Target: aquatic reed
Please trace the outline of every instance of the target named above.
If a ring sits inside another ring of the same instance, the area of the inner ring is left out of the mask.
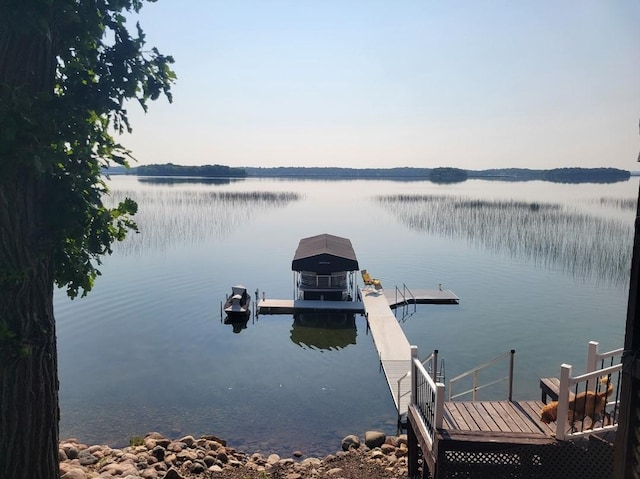
[[[376,201],[402,223],[411,229],[456,238],[462,238],[479,248],[486,248],[496,253],[504,253],[533,260],[536,264],[557,268],[579,277],[590,277],[615,283],[627,283],[629,276],[633,235],[633,219],[608,218],[577,211],[571,211],[559,204],[508,200],[491,200],[435,195],[387,195],[376,197]],[[628,209],[628,202],[606,200],[607,204],[611,203]]]
[[[252,215],[260,214],[270,209],[281,208],[301,198],[300,194],[289,192],[243,191],[217,191],[189,190],[158,187],[148,190],[114,190],[107,201],[116,203],[129,196],[138,203],[139,208],[135,218],[141,234],[132,234],[120,245],[115,246],[125,255],[154,249],[162,251],[175,244],[195,244],[211,238],[223,238],[249,220]]]

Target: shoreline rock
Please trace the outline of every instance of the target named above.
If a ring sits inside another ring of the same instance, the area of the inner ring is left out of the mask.
[[[311,478],[354,479],[364,477],[373,478],[407,478],[407,435],[387,437],[379,431],[366,431],[363,442],[357,435],[346,436],[342,441],[340,450],[323,458],[305,457],[302,451],[293,451],[291,458],[283,458],[277,454],[245,453],[228,446],[226,441],[213,435],[207,435],[197,438],[189,435],[173,440],[154,432],[131,441],[132,445],[124,448],[114,448],[104,445],[86,445],[73,438],[59,442],[60,479],[115,479],[193,479],[204,478],[236,479],[269,478],[302,479]]]

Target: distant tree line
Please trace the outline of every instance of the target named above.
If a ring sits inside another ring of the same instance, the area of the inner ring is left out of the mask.
[[[428,179],[430,170],[426,168],[401,167],[385,169],[373,168],[355,168],[333,167],[245,167],[248,177],[285,177],[346,179],[387,178],[407,178]]]
[[[105,170],[106,174],[114,175],[121,174],[131,174],[141,176],[173,176],[209,178],[244,178],[249,177],[300,178],[355,179],[393,179],[407,181],[459,182],[469,179],[479,179],[505,181],[544,181],[566,183],[610,183],[628,180],[631,175],[630,171],[613,168],[560,168],[544,170],[538,170],[523,168],[510,168],[479,170],[468,170],[448,167],[430,168],[401,167],[393,168],[362,168],[322,167],[247,167],[237,168],[221,165],[183,166],[170,163],[159,165],[147,165],[127,170],[123,167],[112,167]]]
[[[610,183],[628,180],[631,175],[630,171],[613,168],[584,168],[576,167],[572,168],[560,168],[544,170],[523,169],[517,168],[493,169],[478,171],[467,170],[469,178],[493,179],[504,181],[531,181],[535,180],[564,183]]]
[[[432,169],[429,176],[429,177],[432,182],[437,183],[452,183],[461,182],[465,181],[468,177],[466,170],[456,168],[444,167]]]
[[[186,176],[210,178],[219,177],[239,177],[243,178],[247,176],[247,172],[242,168],[237,168],[221,165],[185,166],[169,163],[167,164],[157,164],[141,166],[135,169],[135,173],[139,176]]]
[[[403,167],[384,169],[376,169],[368,168],[362,169],[331,167],[279,167],[273,168],[245,167],[248,177],[282,177],[356,179],[379,178],[410,180],[429,180],[435,182],[461,182],[469,178],[492,179],[504,181],[545,181],[569,183],[608,183],[628,180],[630,176],[630,171],[613,168],[561,168],[546,170],[538,170],[519,168],[491,169],[477,171],[446,167],[432,168],[419,168]]]
[[[631,172],[613,168],[593,168],[589,169],[581,168],[557,168],[559,169],[546,170],[543,177],[546,181],[566,183],[573,183],[577,177],[583,182],[600,183],[610,182],[611,180],[616,181],[628,180]]]

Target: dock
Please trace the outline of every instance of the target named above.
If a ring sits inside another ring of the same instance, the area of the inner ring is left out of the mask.
[[[383,290],[367,287],[360,290],[360,295],[364,305],[365,316],[376,348],[378,352],[381,367],[384,373],[399,416],[406,414],[410,400],[411,380],[402,381],[398,387],[398,381],[407,375],[411,368],[411,347],[399,323],[395,317],[389,304],[389,300]]]
[[[330,311],[351,312],[355,314],[365,314],[365,306],[363,301],[338,301],[316,300],[296,300],[263,298],[257,302],[257,314],[293,314],[308,311]],[[459,297],[449,290],[435,289],[403,289],[396,288],[388,290],[384,289],[376,290],[386,301],[388,306],[392,309],[402,305],[415,304],[459,304]],[[361,298],[364,291],[370,291],[366,288],[359,292]]]
[[[384,289],[382,290],[391,308],[395,308],[401,305],[414,304],[459,304],[459,297],[450,290],[436,289],[417,289],[404,287],[401,289],[397,287],[394,289]]]
[[[299,312],[312,311],[321,311],[350,312],[356,314],[364,314],[364,306],[362,302],[358,301],[334,301],[312,300],[297,300],[275,299],[268,299],[264,298],[257,303],[257,314],[294,314]]]

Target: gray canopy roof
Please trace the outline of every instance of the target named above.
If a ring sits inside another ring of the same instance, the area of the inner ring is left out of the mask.
[[[322,234],[315,236],[301,239],[293,259],[292,266],[292,271],[304,271],[315,272],[321,274],[329,274],[334,272],[359,270],[358,262],[351,243],[349,239],[327,234]]]

